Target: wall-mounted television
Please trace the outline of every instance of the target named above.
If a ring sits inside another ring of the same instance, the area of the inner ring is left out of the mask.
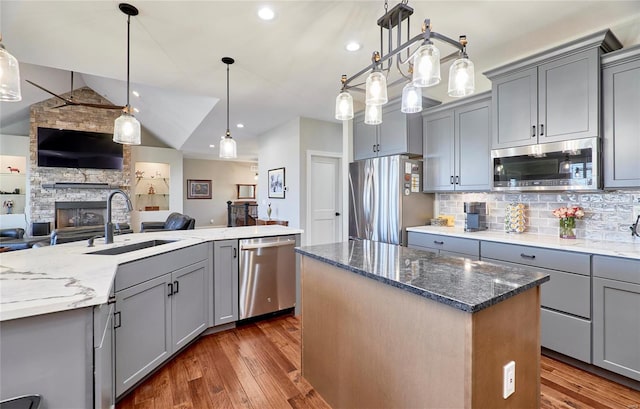
[[[47,167],[106,169],[123,170],[123,145],[113,142],[113,134],[103,133],[38,127],[37,136],[37,144],[38,166]]]

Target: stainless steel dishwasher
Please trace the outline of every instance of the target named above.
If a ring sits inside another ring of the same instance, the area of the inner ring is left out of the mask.
[[[240,253],[239,318],[243,319],[289,308],[294,307],[296,302],[296,266],[294,249],[295,245],[295,236],[280,236],[240,240]]]

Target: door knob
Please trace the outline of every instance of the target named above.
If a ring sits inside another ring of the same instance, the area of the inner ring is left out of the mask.
[[[335,216],[340,216],[340,213],[339,212],[335,212]]]

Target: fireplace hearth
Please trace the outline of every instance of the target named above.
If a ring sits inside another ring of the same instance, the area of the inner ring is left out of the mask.
[[[107,209],[106,205],[106,201],[78,201],[76,202],[55,202],[55,228],[88,226],[103,225],[105,222]]]

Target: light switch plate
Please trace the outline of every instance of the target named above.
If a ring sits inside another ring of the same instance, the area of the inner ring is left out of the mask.
[[[515,392],[515,362],[511,361],[503,367],[503,398],[506,399]]]

